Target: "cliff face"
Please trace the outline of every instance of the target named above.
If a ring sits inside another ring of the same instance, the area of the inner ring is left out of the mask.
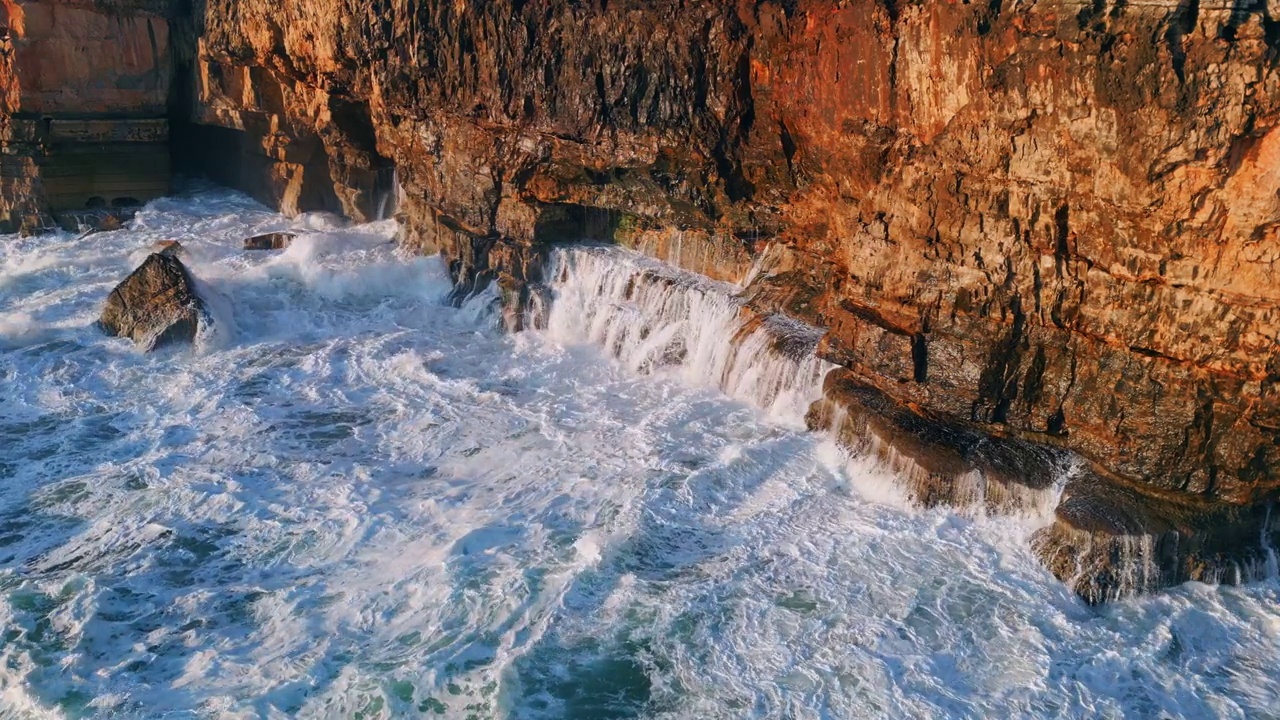
[[[291,212],[327,208],[362,220],[388,212],[397,186],[407,242],[423,252],[443,252],[465,289],[496,280],[514,309],[536,294],[546,243],[587,237],[614,240],[715,278],[739,280],[754,266],[753,302],[829,329],[820,352],[843,368],[828,380],[828,402],[842,410],[815,409],[814,424],[855,416],[861,430],[894,439],[936,491],[967,469],[1034,487],[1046,485],[1054,463],[1029,460],[1069,451],[1090,461],[1037,545],[1052,569],[1092,598],[1131,588],[1114,568],[1136,552],[1155,569],[1148,586],[1209,576],[1226,562],[1253,559],[1273,532],[1261,510],[1280,494],[1280,282],[1280,3],[1237,2],[803,0],[558,2],[550,0],[205,0],[194,7],[188,69],[194,77],[190,162]]]
[[[74,226],[83,214],[136,204],[168,193],[170,174],[167,119],[174,75],[169,22],[182,8],[155,0],[24,2],[5,0],[0,4],[0,160],[0,230],[38,230],[56,216],[68,226]]]

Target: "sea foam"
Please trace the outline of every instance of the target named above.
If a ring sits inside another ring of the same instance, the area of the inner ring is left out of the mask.
[[[807,329],[745,321],[728,288],[713,287],[612,248],[576,249],[566,258],[550,329],[509,335],[496,328],[492,293],[451,308],[447,273],[438,259],[402,255],[391,222],[349,227],[329,217],[283,218],[232,192],[210,191],[150,204],[129,228],[90,237],[0,238],[0,716],[8,717],[615,717],[1266,717],[1280,709],[1280,588],[1274,580],[1236,588],[1191,584],[1160,594],[1089,609],[1037,564],[1026,544],[1034,522],[895,505],[884,466],[850,463],[799,424],[825,368],[806,357]],[[182,242],[220,334],[195,346],[147,354],[92,327],[105,296],[137,264],[139,250],[167,238]],[[243,237],[292,227],[300,236],[285,252],[244,252]],[[653,286],[631,288],[609,279],[636,270]]]

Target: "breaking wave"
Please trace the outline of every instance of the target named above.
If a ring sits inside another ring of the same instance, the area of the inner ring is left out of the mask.
[[[730,291],[614,250],[576,247],[554,259],[557,297],[546,332],[501,333],[481,300],[457,309],[442,302],[450,283],[438,260],[400,255],[391,222],[349,227],[320,216],[288,221],[231,192],[213,191],[151,203],[128,229],[86,237],[0,237],[0,717],[661,717],[1264,717],[1280,709],[1280,587],[1274,580],[1240,588],[1190,584],[1159,595],[1089,609],[1039,566],[1026,545],[1032,526],[1020,518],[968,517],[946,509],[904,510],[859,490],[895,480],[884,464],[832,462],[823,440],[798,426],[826,368],[812,357],[813,330],[744,312]],[[93,328],[103,300],[155,242],[177,238],[215,316],[216,337],[147,355]],[[293,226],[301,235],[285,252],[244,252],[242,237]]]

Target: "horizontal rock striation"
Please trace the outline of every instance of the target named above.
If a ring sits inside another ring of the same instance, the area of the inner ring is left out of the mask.
[[[1086,460],[1055,522],[1035,543],[1049,567],[1092,599],[1208,575],[1188,569],[1251,559],[1277,534],[1263,509],[1280,495],[1280,282],[1280,5],[1217,0],[954,2],[911,0],[491,0],[202,0],[178,33],[179,103],[195,124],[174,129],[186,162],[290,212],[324,208],[363,220],[399,212],[408,246],[445,255],[465,292],[495,281],[514,308],[538,296],[549,243],[585,238],[621,243],[718,280],[750,281],[752,304],[827,329],[819,354],[842,368],[826,399],[855,420],[840,432],[897,439],[928,482],[914,494],[943,501],[960,496],[948,479],[975,473],[1035,489],[1052,485],[1065,456]],[[1085,535],[1100,542],[1160,542],[1163,569],[1144,585],[1118,580],[1124,554],[1080,549]],[[1101,560],[1067,572],[1063,550]],[[835,409],[823,407],[813,421],[830,424]]]
[[[0,2],[0,232],[31,231],[52,227],[55,219],[69,229],[93,224],[105,215],[169,193],[171,175],[168,120],[174,75],[170,21],[182,12],[178,3],[135,0],[4,2]]]

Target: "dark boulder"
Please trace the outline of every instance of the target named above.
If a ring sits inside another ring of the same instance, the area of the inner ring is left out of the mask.
[[[207,315],[203,303],[196,293],[193,281],[181,261],[171,254],[154,253],[109,295],[99,324],[109,335],[128,337],[147,351],[174,342],[192,342]]]
[[[285,232],[273,232],[252,237],[244,240],[244,250],[278,250],[288,248],[295,236],[293,233]]]

